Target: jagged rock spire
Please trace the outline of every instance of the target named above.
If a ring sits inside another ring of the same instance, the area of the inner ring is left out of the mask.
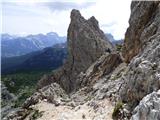
[[[44,86],[44,83],[47,84],[51,82],[58,82],[67,92],[71,92],[74,89],[76,81],[76,78],[79,73],[85,71],[91,64],[97,60],[100,56],[109,51],[110,53],[114,49],[111,43],[107,39],[105,35],[100,29],[98,23],[98,21],[93,16],[89,19],[87,20],[82,16],[78,10],[73,9],[71,12],[71,17],[70,15],[71,21],[68,30],[67,38],[68,50],[68,57],[65,64],[63,66],[60,70],[56,71],[52,76],[52,77],[47,78],[49,79],[46,83],[46,80],[41,80],[43,84],[43,85],[40,86]]]

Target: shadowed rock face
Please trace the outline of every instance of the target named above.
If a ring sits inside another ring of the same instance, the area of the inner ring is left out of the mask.
[[[75,10],[72,10],[71,15],[71,22],[68,29],[68,38],[67,36],[68,42],[68,52],[69,50],[68,62],[71,66],[72,64],[72,71],[74,71],[74,73],[78,73],[85,70],[102,55],[108,48],[112,51],[113,48],[111,44],[108,40],[106,42],[106,38],[104,34],[99,28],[98,21],[93,17],[92,16],[89,20],[85,20],[80,14],[79,11]]]
[[[129,21],[129,27],[126,32],[125,36],[123,52],[123,55],[125,59],[125,62],[129,63],[131,59],[139,53],[143,48],[143,47],[145,44],[149,39],[152,36],[156,33],[159,28],[159,20],[158,16],[159,2],[151,1],[147,2],[145,1],[141,2],[139,1],[133,1],[131,5],[131,13]]]
[[[160,4],[159,0],[158,2],[153,1],[151,2],[132,2],[131,8],[131,12],[130,25],[127,31],[125,41],[125,53],[124,51],[126,61],[130,61],[129,67],[126,73],[123,78],[125,82],[120,93],[122,100],[129,103],[132,107],[135,107],[142,98],[153,91],[157,91],[160,87]],[[138,53],[138,55],[133,58],[131,57]]]
[[[109,53],[113,51],[114,51],[114,49],[112,45],[106,37],[104,33],[100,30],[98,22],[95,18],[96,17],[91,17],[90,19],[86,20],[83,18],[78,10],[73,9],[71,13],[71,21],[68,30],[67,40],[68,46],[68,51],[69,55],[68,56],[65,64],[58,70],[54,72],[51,76],[42,78],[39,83],[38,86],[40,88],[53,82],[56,82],[60,84],[67,92],[71,92],[74,88],[76,82],[76,78],[79,73],[84,71],[94,62],[102,55],[107,52]]]

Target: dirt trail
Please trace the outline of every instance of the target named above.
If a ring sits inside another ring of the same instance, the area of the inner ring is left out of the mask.
[[[56,106],[53,104],[43,101],[40,102],[34,106],[32,107],[35,109],[40,111],[44,111],[42,117],[41,117],[36,120],[112,120],[112,115],[114,106],[111,103],[108,99],[103,99],[105,100],[97,101],[90,101],[82,105],[76,106],[78,107],[73,108],[69,106],[65,106],[59,105],[61,106]]]

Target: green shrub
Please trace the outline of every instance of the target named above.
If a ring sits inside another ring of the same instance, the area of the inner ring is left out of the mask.
[[[121,50],[122,52],[122,45],[120,44],[116,44],[116,50],[120,52]]]
[[[116,105],[112,114],[112,118],[115,118],[113,119],[117,118],[119,113],[120,113],[120,109],[124,108],[123,107],[123,103],[122,102],[118,102]]]
[[[42,117],[43,113],[43,111],[35,110],[34,109],[33,114],[30,118],[30,120],[35,120],[41,117]]]

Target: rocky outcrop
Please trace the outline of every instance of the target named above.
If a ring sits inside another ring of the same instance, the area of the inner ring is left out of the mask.
[[[111,43],[107,39],[105,35],[100,29],[98,23],[98,21],[94,18],[96,17],[91,17],[90,19],[86,20],[83,18],[78,10],[73,9],[71,13],[71,22],[68,29],[68,34],[67,38],[68,46],[68,54],[69,54],[65,64],[58,70],[54,72],[51,76],[47,76],[41,79],[38,85],[39,89],[53,82],[56,82],[60,84],[67,92],[71,92],[75,87],[76,79],[77,75],[81,72],[83,72],[94,62],[102,55],[107,52],[109,53],[113,51],[114,49]]]
[[[153,92],[150,94],[144,97],[140,102],[138,106],[134,109],[133,114],[131,120],[160,120],[160,90],[156,92]]]
[[[149,41],[151,36],[155,35],[159,30],[160,19],[159,16],[159,2],[157,1],[147,1],[149,2],[143,1],[133,1],[131,5],[131,13],[129,21],[129,27],[126,32],[125,36],[123,54],[124,58],[127,63],[131,61],[131,59],[135,56],[142,50],[145,43]]]
[[[9,92],[7,88],[3,82],[1,82],[1,88],[2,92],[1,90],[1,96],[2,102],[9,102],[16,99],[16,98],[14,94]]]
[[[94,63],[85,71],[85,73],[80,72],[82,73],[78,76],[77,84],[79,84],[76,86],[82,86],[80,87],[88,86],[92,86],[100,79],[106,75],[110,74],[121,62],[122,64],[122,60],[119,54],[115,52],[116,53],[111,53],[109,54],[107,53],[103,55]]]
[[[30,106],[35,104],[39,102],[39,100],[41,100],[46,99],[47,101],[56,105],[58,105],[60,101],[64,99],[67,100],[69,99],[67,94],[65,92],[60,86],[59,84],[53,83],[50,85],[46,86],[41,89],[40,89],[36,92],[30,97],[25,101],[22,107],[25,108],[29,108]]]
[[[14,95],[14,94],[9,92],[7,88],[3,82],[1,82],[1,117],[3,118],[5,116],[15,108],[12,108],[13,106],[14,101],[18,98]]]
[[[131,7],[132,11],[131,9],[130,26],[126,32],[125,41],[125,52],[123,53],[126,61],[130,61],[130,64],[128,65],[128,69],[125,74],[122,78],[125,82],[121,90],[120,95],[123,101],[128,103],[134,108],[139,102],[143,97],[150,93],[159,89],[160,89],[160,36],[160,3],[159,1],[155,2],[156,1],[144,2],[137,2],[133,1]],[[134,55],[138,54],[137,56]],[[134,58],[131,57],[135,56]]]

